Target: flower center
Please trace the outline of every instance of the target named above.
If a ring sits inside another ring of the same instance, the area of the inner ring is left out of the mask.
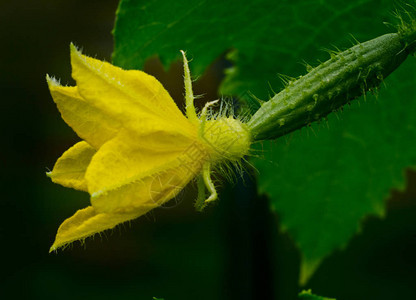
[[[248,154],[251,142],[251,138],[250,133],[246,125],[240,121],[231,117],[222,117],[217,119],[207,120],[205,123],[201,139],[209,146],[211,158],[216,161],[228,160],[235,161]]]

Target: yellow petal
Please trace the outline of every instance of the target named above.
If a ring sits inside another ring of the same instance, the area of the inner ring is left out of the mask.
[[[175,131],[180,128],[184,135],[194,135],[193,127],[178,108],[173,100],[161,84],[152,76],[140,71],[134,70],[127,71],[105,62],[82,55],[71,43],[71,53],[72,77],[76,80],[79,92],[84,99],[121,122],[123,123],[124,127],[134,130],[139,130],[144,126],[151,126],[156,130],[162,129],[166,131],[172,130]]]
[[[91,194],[91,202],[98,212],[117,213],[130,213],[143,207],[153,208],[161,205],[174,197],[194,178],[200,173],[205,162],[209,159],[209,155],[205,148],[195,141],[180,153],[173,157],[169,155],[166,163],[159,167],[152,168],[149,164],[149,170],[140,172],[141,165],[139,161],[130,160],[130,170],[126,162],[124,168],[114,165],[110,165],[118,170],[123,177],[123,171],[131,175],[128,179],[126,176],[124,182],[119,182],[118,186],[111,186],[111,180],[118,180],[112,177],[105,185],[104,179],[99,183],[103,184],[102,190],[97,190]],[[89,176],[90,172],[96,172],[95,178],[99,181],[98,175],[101,172],[93,170],[92,162],[86,174],[89,187],[96,187]],[[143,164],[150,163],[156,160],[157,155],[163,155],[163,152],[145,152],[149,159],[143,161]],[[102,171],[104,169],[105,161],[103,161]],[[140,171],[134,174],[134,170]]]
[[[132,213],[138,210],[145,208],[149,210],[160,206],[175,197],[201,170],[202,165],[199,162],[192,167],[178,165],[174,168],[168,169],[163,172],[151,175],[141,179],[122,186],[117,189],[110,190],[103,193],[99,193],[92,195],[91,200],[92,205],[100,212],[111,213]]]
[[[201,169],[203,161],[187,159],[186,163],[160,173],[149,176],[137,182],[125,185],[116,190],[112,190],[91,198],[93,206],[77,211],[75,215],[64,221],[58,230],[55,241],[49,251],[53,251],[70,243],[77,240],[82,240],[90,236],[105,230],[113,228],[118,224],[134,219],[161,205],[176,196],[182,189]]]
[[[47,80],[51,94],[65,122],[84,140],[97,149],[104,143],[116,135],[122,124],[109,116],[109,115],[93,106],[91,103],[87,102],[79,95],[77,87],[63,87],[55,80],[47,76]]]
[[[52,171],[47,173],[54,183],[60,184],[66,187],[70,187],[78,190],[87,191],[87,184],[84,176],[91,159],[96,152],[96,150],[86,142],[83,141],[76,144],[67,150],[57,161]]]
[[[131,220],[147,212],[147,211],[144,207],[142,211],[137,210],[135,214],[117,214],[97,213],[95,209],[91,206],[80,210],[79,210],[71,217],[64,221],[59,228],[54,242],[50,249],[51,252],[72,242],[78,240],[82,240],[94,234],[105,230],[114,228],[118,224]]]
[[[92,160],[87,170],[86,177],[90,194],[95,195],[119,188],[123,186],[140,180],[148,176],[162,172],[170,168],[175,167],[181,164],[179,157],[189,149],[196,141],[183,136],[178,133],[175,135],[161,131],[151,133],[137,137],[129,131],[123,129],[116,137],[102,146]]]

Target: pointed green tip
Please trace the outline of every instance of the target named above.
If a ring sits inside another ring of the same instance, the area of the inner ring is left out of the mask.
[[[303,257],[301,263],[299,279],[299,282],[300,286],[305,286],[309,280],[315,272],[320,265],[322,261],[322,259],[314,259],[310,260]]]
[[[78,51],[77,47],[75,46],[73,42],[70,42],[70,51]]]

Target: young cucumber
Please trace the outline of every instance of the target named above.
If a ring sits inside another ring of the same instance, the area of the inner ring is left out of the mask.
[[[411,34],[391,33],[357,45],[334,56],[311,71],[306,75],[288,84],[283,90],[261,106],[248,122],[248,126],[251,130],[254,140],[274,139],[318,120],[324,117],[333,111],[339,109],[348,102],[379,86],[381,82],[403,62],[409,54],[414,51],[412,43],[408,44]]]

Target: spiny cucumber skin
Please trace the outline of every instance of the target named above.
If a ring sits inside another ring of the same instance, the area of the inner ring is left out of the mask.
[[[410,50],[405,46],[408,42],[404,40],[402,35],[398,33],[390,33],[354,46],[342,52],[315,68],[306,75],[287,85],[285,89],[263,104],[249,121],[248,125],[255,140],[274,139],[321,119],[333,111],[339,109],[348,102],[379,86],[381,82],[405,60]]]

